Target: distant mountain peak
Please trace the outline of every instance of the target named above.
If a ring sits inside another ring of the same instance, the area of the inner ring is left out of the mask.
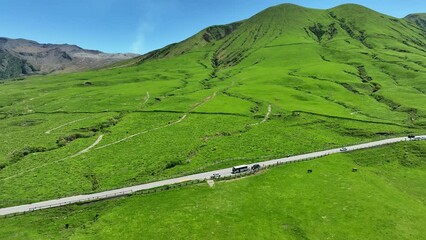
[[[138,56],[135,54],[109,54],[94,50],[86,50],[76,45],[66,44],[43,44],[32,40],[20,39],[13,39],[4,37],[0,37],[0,78],[11,78],[23,75],[34,74],[41,74],[57,72],[70,72],[102,67],[124,60]]]

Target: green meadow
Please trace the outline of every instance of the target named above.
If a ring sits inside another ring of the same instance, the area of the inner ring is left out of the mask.
[[[422,142],[406,142],[378,148],[342,154],[333,155],[310,161],[276,167],[242,179],[216,182],[212,188],[206,183],[144,195],[136,195],[87,204],[74,205],[39,211],[20,216],[1,219],[0,238],[5,239],[183,239],[327,239],[422,239],[426,222],[425,161],[426,144]],[[358,172],[352,172],[352,168],[357,168]],[[309,175],[307,169],[313,170]]]

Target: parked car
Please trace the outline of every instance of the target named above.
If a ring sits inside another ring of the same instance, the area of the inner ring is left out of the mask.
[[[342,152],[344,152],[348,150],[346,147],[344,147],[339,150]]]
[[[260,169],[261,166],[259,164],[256,164],[252,165],[251,169],[252,171],[256,171]]]
[[[212,179],[218,179],[222,176],[218,173],[215,173],[209,178]]]

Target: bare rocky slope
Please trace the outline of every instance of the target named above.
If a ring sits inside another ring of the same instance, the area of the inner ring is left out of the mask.
[[[0,37],[0,79],[4,79],[17,77],[32,74],[44,74],[56,72],[71,72],[95,68],[103,67],[116,62],[132,58],[138,56],[135,54],[109,54],[94,50],[89,50],[83,49],[75,45],[61,44],[41,44],[34,41],[22,39],[11,39]]]

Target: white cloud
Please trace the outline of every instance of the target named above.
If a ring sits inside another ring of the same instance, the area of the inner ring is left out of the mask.
[[[146,52],[147,51],[148,51],[146,43],[147,38],[146,40],[147,35],[152,33],[153,29],[152,24],[148,24],[147,22],[141,22],[138,27],[136,34],[136,37],[132,44],[131,49],[132,52],[135,53],[141,54]]]
[[[154,39],[150,35],[155,33],[155,27],[161,25],[162,19],[168,11],[178,11],[180,4],[180,0],[170,0],[166,1],[150,0],[146,0],[142,1],[137,1],[141,16],[140,17],[140,22],[137,30],[136,31],[135,38],[131,46],[131,51],[134,53],[142,54],[152,50],[153,43],[148,41]],[[113,1],[115,0],[108,0]]]
[[[131,51],[133,53],[142,54],[145,48],[145,38],[143,34],[144,33],[139,33],[136,39],[132,44]]]

